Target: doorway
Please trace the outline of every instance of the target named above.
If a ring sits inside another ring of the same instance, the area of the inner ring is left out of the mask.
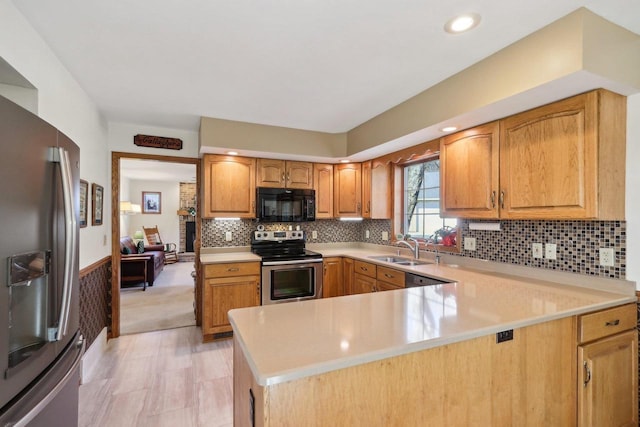
[[[125,170],[137,161],[150,162],[158,168],[165,171],[171,163],[177,167],[188,166],[194,171],[195,181],[195,194],[193,194],[197,205],[197,197],[200,193],[200,160],[196,158],[189,158],[117,152],[112,152],[112,285],[111,330],[108,337],[113,338],[120,336],[122,332],[122,325],[121,274],[120,236],[136,233],[144,221],[149,226],[157,225],[153,215],[129,216],[121,215],[120,208],[121,195],[131,195],[134,204],[138,204],[140,198],[146,196],[137,188],[121,188],[123,176],[130,173]],[[174,206],[164,203],[167,207],[171,206],[170,213],[176,217],[182,216],[180,223],[188,221],[194,223],[194,235],[193,252],[186,262],[166,265],[164,270],[158,277],[159,283],[170,280],[176,274],[182,275],[186,263],[193,271],[195,266],[195,286],[193,299],[195,312],[195,322],[197,326],[201,324],[200,302],[201,296],[200,286],[199,235],[201,228],[199,210],[197,206]],[[182,226],[179,231],[159,228],[162,239],[166,242],[165,233],[173,240],[177,240],[176,245],[180,245],[180,252],[185,252],[185,240],[182,235]],[[160,194],[160,206],[157,210],[162,211],[162,199]],[[151,193],[156,197],[159,191],[144,192]],[[155,178],[152,175],[147,177],[152,182]],[[167,326],[159,325],[158,329],[163,329]],[[144,292],[141,287],[136,292]],[[192,286],[194,279],[189,277]],[[160,220],[160,216],[155,217]],[[123,164],[125,168],[123,173]]]

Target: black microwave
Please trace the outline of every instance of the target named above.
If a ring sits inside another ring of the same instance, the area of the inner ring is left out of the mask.
[[[315,221],[315,190],[301,189],[290,189],[258,187],[256,201],[256,217],[259,221],[280,222],[294,222]]]

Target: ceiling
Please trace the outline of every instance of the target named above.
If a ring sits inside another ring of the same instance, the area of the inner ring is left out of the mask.
[[[640,35],[640,0],[329,0],[191,0],[187,2],[172,0],[138,0],[131,2],[110,2],[91,0],[19,0],[14,4],[40,34],[93,100],[108,121],[194,130],[198,129],[201,116],[328,132],[345,132],[561,17],[582,6]],[[462,12],[475,12],[482,16],[480,26],[468,33],[454,36],[443,31],[444,22]]]

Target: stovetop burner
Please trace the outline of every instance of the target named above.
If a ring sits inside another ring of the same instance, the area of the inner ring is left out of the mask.
[[[322,258],[321,254],[305,249],[305,241],[304,232],[299,230],[293,231],[263,231],[259,230],[254,232],[251,241],[251,249],[253,253],[262,257],[262,261],[277,261],[300,260],[311,258]]]

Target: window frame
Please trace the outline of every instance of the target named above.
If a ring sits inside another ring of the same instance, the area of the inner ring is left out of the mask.
[[[393,202],[394,206],[392,224],[392,236],[391,243],[395,245],[398,241],[397,236],[406,234],[404,228],[405,209],[404,198],[405,191],[404,184],[404,168],[416,164],[440,158],[440,151],[433,151],[422,155],[416,156],[411,156],[411,158],[406,160],[400,160],[394,164],[394,198]],[[422,238],[416,238],[421,249],[429,249],[433,250],[434,245],[439,252],[457,253],[461,253],[461,240],[459,220],[458,218],[456,240],[456,246],[446,246],[442,244],[433,244]],[[440,199],[442,202],[442,190],[440,186]]]

